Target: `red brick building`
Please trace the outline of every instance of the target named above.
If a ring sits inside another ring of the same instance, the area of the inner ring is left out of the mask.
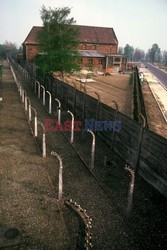
[[[117,54],[118,45],[118,41],[113,28],[100,27],[88,26],[75,25],[79,30],[79,39],[80,43],[78,47],[78,50],[82,58],[80,63],[83,68],[94,69],[105,71],[117,71],[121,69],[125,69],[127,64],[127,58],[123,56]],[[42,27],[34,26],[23,43],[23,55],[25,60],[29,61],[33,61],[34,57],[39,53],[39,45],[37,41],[37,37],[38,33],[42,30]]]

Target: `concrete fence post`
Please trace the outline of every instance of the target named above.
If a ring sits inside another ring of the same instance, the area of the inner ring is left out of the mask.
[[[38,123],[37,120],[37,114],[36,110],[32,107],[31,108],[34,112],[35,116],[34,121],[34,135],[36,138],[38,134],[37,123]]]
[[[27,96],[25,94],[25,103],[24,101],[25,105],[25,111],[27,111]]]
[[[91,133],[92,137],[93,137],[92,141],[91,154],[91,170],[95,169],[94,168],[95,154],[95,134],[89,129],[88,128],[87,132]]]
[[[57,107],[58,111],[58,121],[60,124],[61,120],[61,103],[56,97],[55,100],[56,101],[58,102],[58,109]]]
[[[71,128],[71,137],[70,139],[71,145],[74,141],[74,117],[73,113],[68,110],[67,112],[71,115],[72,119]]]
[[[24,90],[22,89],[21,93],[22,103],[24,103]]]
[[[45,92],[49,94],[49,114],[51,114],[52,110],[52,97],[50,92],[48,91]]]
[[[40,124],[42,128],[43,132],[42,137],[42,157],[45,158],[46,158],[46,140],[45,127],[43,123],[39,121],[38,124]]]
[[[43,85],[41,85],[41,87],[43,90],[43,106],[45,106],[45,89]]]
[[[62,200],[63,186],[63,164],[62,159],[57,153],[52,151],[51,154],[52,155],[56,157],[57,157],[57,158],[59,161],[59,184],[58,199],[59,201]]]
[[[28,112],[29,118],[29,122],[31,122],[31,103],[30,98],[26,96],[26,98],[28,102]]]
[[[132,209],[133,195],[134,191],[135,175],[135,171],[130,168],[130,167],[126,165],[125,167],[125,171],[126,170],[130,173],[131,177],[130,186],[129,185],[128,199],[127,212],[127,216],[131,216],[130,215]]]
[[[38,97],[40,100],[40,83],[38,82],[37,81],[38,85]]]

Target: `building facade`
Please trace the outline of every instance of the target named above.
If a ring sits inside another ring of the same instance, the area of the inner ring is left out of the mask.
[[[118,45],[118,41],[113,28],[100,27],[88,26],[74,25],[79,31],[79,43],[78,50],[81,56],[80,67],[87,69],[96,70],[108,72],[113,72],[125,69],[127,64],[127,58],[121,55],[117,55]],[[34,57],[39,53],[39,45],[37,39],[38,34],[43,28],[35,25],[31,30],[23,43],[23,58],[29,62],[33,61]]]

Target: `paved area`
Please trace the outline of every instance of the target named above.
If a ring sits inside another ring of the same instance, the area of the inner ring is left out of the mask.
[[[27,234],[32,235],[32,239],[38,239],[34,245],[29,242],[30,246],[28,249],[51,249],[55,250],[68,249],[75,249],[76,238],[75,223],[67,212],[57,208],[55,201],[55,192],[57,195],[58,171],[58,162],[48,157],[53,149],[63,157],[63,184],[64,182],[63,196],[71,198],[82,206],[92,218],[93,245],[95,250],[108,249],[140,249],[161,249],[167,245],[166,215],[166,209],[167,201],[154,189],[142,179],[136,175],[134,197],[132,213],[130,217],[126,217],[127,197],[130,177],[124,170],[125,165],[116,155],[112,155],[105,144],[97,139],[97,149],[95,169],[92,175],[78,157],[75,152],[61,132],[47,132],[47,157],[45,163],[37,153],[32,136],[28,135],[31,139],[31,145],[26,140],[21,144],[21,140],[25,135],[25,127],[20,134],[14,132],[19,129],[20,120],[14,119],[14,125],[10,129],[14,135],[10,143],[13,144],[16,138],[21,145],[23,152],[25,149],[29,161],[28,164],[24,154],[20,163],[19,157],[14,154],[15,164],[11,165],[14,169],[9,168],[7,176],[5,164],[7,158],[10,162],[12,159],[8,152],[8,143],[4,149],[4,159],[1,165],[3,176],[3,181],[6,177],[14,184],[22,182],[28,178],[28,184],[20,185],[20,191],[14,189],[9,199],[9,189],[10,185],[6,185],[3,191],[3,216],[5,219],[5,207],[8,202],[9,219],[2,220],[2,225],[11,225],[12,218],[16,222],[20,221],[21,226],[32,217],[32,222],[28,224],[29,230]],[[4,113],[9,114],[9,119],[7,124],[3,124],[2,128],[12,123],[11,117],[16,116],[15,111],[21,113],[22,123],[26,121],[20,102],[16,88],[12,79],[12,84],[8,85],[9,92],[13,88],[12,96],[3,92],[3,97],[6,98],[6,102],[12,102],[8,110],[4,110]],[[24,86],[27,93],[31,100],[32,106],[36,108],[39,120],[44,121],[44,119],[51,118],[42,105],[41,101],[37,98],[17,71],[17,76]],[[85,134],[85,140],[81,140],[81,134],[77,134],[75,140],[75,146],[84,158],[86,162],[89,162],[91,141],[89,136]],[[21,200],[25,200],[25,206],[23,212],[27,217],[22,216],[20,220]],[[31,203],[27,202],[30,196],[32,203],[33,204],[42,198],[41,205],[35,206],[31,210]],[[103,164],[104,154],[111,163],[104,168]],[[12,196],[15,196],[15,210],[10,212],[9,206],[14,203]],[[58,243],[66,245],[56,245],[57,237],[63,235],[63,240]],[[26,189],[28,190],[27,199],[20,193]],[[38,161],[31,166],[29,162],[34,161],[34,156]],[[40,224],[41,219],[42,229],[38,235],[38,229]],[[41,146],[41,139],[40,135],[36,142]],[[41,214],[43,209],[47,215],[44,218]],[[6,83],[3,82],[2,89],[7,88]],[[63,114],[62,119],[66,119],[66,110]],[[11,74],[6,64],[7,75]],[[4,136],[2,137],[1,144],[5,144]],[[52,228],[52,223],[56,223],[56,227]],[[34,182],[39,185],[36,190]],[[41,240],[44,245],[38,245]],[[5,106],[1,106],[1,113]],[[52,245],[46,245],[51,244],[50,237],[53,241]],[[8,129],[5,136],[9,135]],[[41,168],[41,162],[45,164]],[[39,221],[33,218],[39,217]],[[36,196],[37,200],[31,198]],[[25,226],[25,233],[28,229]],[[57,231],[58,235],[53,235]],[[66,136],[70,136],[67,132]],[[49,232],[53,234],[49,236]],[[36,172],[37,167],[39,171]]]
[[[143,92],[146,109],[149,127],[151,130],[157,133],[166,138],[167,138],[167,92],[163,86],[162,86],[152,72],[142,64],[138,65],[139,71],[141,75],[140,76],[143,82],[142,89]]]
[[[149,63],[145,63],[145,64],[149,70],[153,75],[155,75],[156,78],[160,81],[163,86],[167,89],[167,73],[166,73],[163,71],[159,69],[153,65]]]

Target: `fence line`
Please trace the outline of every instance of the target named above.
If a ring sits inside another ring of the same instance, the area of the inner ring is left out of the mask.
[[[97,133],[106,144],[114,151],[123,159],[125,163],[131,166],[134,170],[138,170],[139,174],[150,183],[165,196],[167,196],[167,178],[166,174],[167,150],[167,139],[164,138],[150,131],[141,124],[136,121],[117,111],[117,120],[121,120],[121,128],[120,132],[115,132],[112,138],[112,131],[102,131]],[[78,90],[74,87],[57,79],[46,77],[39,80],[39,77],[35,78],[34,69],[30,64],[23,65],[30,74],[30,81],[37,80],[45,87],[46,91],[50,92],[53,98],[59,99],[62,105],[62,109],[74,111],[74,115],[83,122],[85,118],[88,119],[97,119],[100,121],[113,121],[115,117],[115,110],[100,102],[101,101],[87,95],[86,90],[84,93]],[[140,82],[137,82],[138,93],[142,91],[141,89]],[[146,118],[144,108],[142,105],[141,110],[142,115]],[[137,74],[135,78],[139,78]],[[117,101],[118,107],[120,103]],[[98,117],[97,114],[97,107],[98,109]],[[142,96],[141,98],[141,104],[142,102]]]

